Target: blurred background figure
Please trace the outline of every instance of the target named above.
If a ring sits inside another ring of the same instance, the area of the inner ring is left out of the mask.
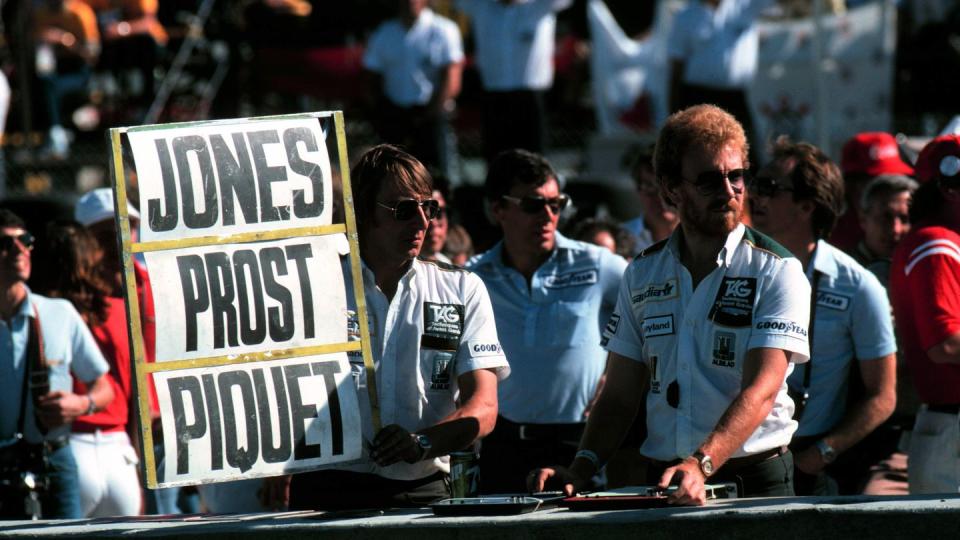
[[[851,253],[856,260],[875,275],[886,288],[889,282],[889,271],[894,249],[910,229],[909,207],[913,192],[919,187],[916,181],[904,175],[881,175],[870,181],[862,191],[859,205],[859,222],[864,236]]]
[[[443,252],[450,260],[452,264],[459,266],[465,266],[467,262],[475,253],[471,238],[468,232],[462,225],[455,224],[449,227],[447,235],[447,240]]]
[[[436,218],[430,221],[420,254],[421,259],[437,261],[447,263],[452,263],[443,250],[447,241],[450,218],[449,214],[451,199],[450,185],[446,178],[441,176],[434,176],[432,198],[439,203],[439,212]]]
[[[839,220],[829,240],[831,244],[849,253],[854,250],[863,237],[860,215],[860,205],[864,189],[871,180],[882,175],[896,175],[913,176],[914,168],[902,159],[899,145],[894,137],[888,133],[880,132],[866,132],[858,134],[847,141],[842,148],[841,169],[844,176],[844,184],[846,208]]]
[[[587,218],[575,224],[569,232],[571,238],[603,247],[629,261],[636,253],[634,237],[621,226],[612,221],[594,218]]]
[[[668,237],[673,231],[679,222],[679,218],[674,209],[666,205],[660,194],[659,184],[653,166],[654,145],[644,145],[639,147],[636,152],[636,157],[630,169],[630,173],[636,187],[640,205],[640,216],[623,223],[623,228],[633,235],[634,240],[633,247],[635,255],[647,247]]]
[[[502,151],[515,148],[541,153],[545,150],[547,133],[544,94],[553,84],[554,71],[553,62],[556,21],[555,13],[570,6],[574,0],[459,0],[458,7],[470,17],[476,52],[476,60],[484,91],[483,114],[483,152],[488,164]]]
[[[428,6],[428,0],[396,0],[398,16],[381,24],[369,39],[363,58],[363,64],[371,80],[371,92],[378,97],[375,101],[375,123],[382,142],[402,145],[436,174],[451,175],[450,167],[455,160],[451,159],[447,140],[452,134],[448,116],[455,106],[455,99],[460,92],[464,57],[462,39],[459,29],[454,22],[435,13]]]
[[[141,491],[137,467],[139,460],[131,441],[137,440],[136,422],[131,420],[135,411],[126,313],[123,297],[110,296],[108,288],[97,272],[101,251],[96,241],[81,224],[73,222],[53,222],[47,228],[47,244],[39,253],[37,268],[44,268],[38,282],[38,292],[48,296],[70,300],[87,325],[109,366],[108,380],[113,389],[114,400],[98,412],[78,417],[73,421],[70,442],[78,465],[81,509],[83,517],[98,517],[138,515],[141,510]],[[73,393],[85,396],[90,389],[74,376]]]
[[[37,43],[36,56],[36,75],[41,82],[49,125],[47,140],[42,152],[43,157],[63,159],[68,155],[71,136],[65,128],[63,117],[69,98],[79,98],[83,104],[89,98],[91,73],[100,53],[100,37],[94,12],[89,5],[80,0],[42,0],[34,14],[33,28]]]

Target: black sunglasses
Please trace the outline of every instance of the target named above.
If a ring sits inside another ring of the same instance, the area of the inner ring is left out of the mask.
[[[35,241],[35,237],[27,231],[22,234],[17,236],[7,235],[0,236],[0,251],[7,252],[16,249],[16,243],[19,242],[25,249],[30,250],[33,248]]]
[[[793,188],[778,182],[775,178],[764,176],[758,176],[750,182],[750,192],[755,196],[770,197],[774,197],[781,192],[794,192]]]
[[[517,205],[524,213],[531,214],[539,214],[545,207],[549,207],[553,214],[558,214],[567,207],[570,201],[570,197],[562,194],[554,198],[546,198],[539,196],[526,196],[521,198],[503,195],[502,199]]]
[[[719,170],[707,171],[701,173],[693,180],[683,179],[693,184],[701,195],[712,195],[723,190],[725,186],[723,181],[729,181],[732,187],[737,194],[743,191],[745,184],[749,182],[749,170],[741,168],[729,170],[725,173]]]
[[[422,208],[425,216],[428,220],[432,220],[438,217],[440,210],[439,202],[433,199],[428,199],[420,201],[409,199],[399,201],[392,206],[377,202],[378,205],[393,212],[394,219],[398,221],[406,221],[411,219],[417,215],[418,208]]]

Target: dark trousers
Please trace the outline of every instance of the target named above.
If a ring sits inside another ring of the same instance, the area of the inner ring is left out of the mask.
[[[546,116],[542,91],[525,90],[503,92],[486,91],[483,106],[483,139],[484,155],[488,164],[502,151],[518,148],[542,154],[545,148],[546,130]]]
[[[482,494],[505,493],[527,493],[526,477],[530,471],[540,467],[561,465],[568,466],[572,461],[578,447],[584,424],[518,424],[499,416],[494,431],[482,441],[480,459],[480,490]]]
[[[450,128],[446,113],[431,111],[425,106],[399,107],[385,98],[380,101],[377,112],[377,131],[383,142],[399,145],[423,163],[435,174],[446,174],[450,161],[447,149],[447,136]]]
[[[33,445],[29,452],[29,456],[35,456],[20,462],[20,466],[24,467],[37,475],[37,482],[47,481],[46,489],[41,490],[39,499],[42,519],[78,519],[83,517],[80,504],[80,493],[78,471],[72,450],[65,438],[43,445]],[[13,479],[5,478],[4,481],[12,481],[14,485],[0,485],[0,519],[24,519],[24,498],[26,494]]]
[[[290,510],[341,510],[364,509],[407,508],[423,507],[435,501],[449,496],[447,475],[441,472],[421,479],[408,481],[387,479],[376,475],[346,471],[332,470],[322,470],[293,475],[290,488]]]
[[[794,468],[792,453],[788,450],[762,461],[739,467],[735,465],[726,464],[707,480],[709,484],[732,483],[736,484],[739,497],[761,497],[794,496],[793,474]],[[660,462],[653,462],[648,465],[647,476],[647,483],[651,485],[658,484],[664,471],[670,465]]]
[[[750,144],[750,154],[749,158],[754,169],[759,166],[757,150],[764,145],[755,131],[745,90],[721,89],[685,83],[682,83],[679,90],[678,103],[674,109],[678,110],[700,104],[713,104],[723,109],[735,117],[741,124],[745,132],[747,140]]]

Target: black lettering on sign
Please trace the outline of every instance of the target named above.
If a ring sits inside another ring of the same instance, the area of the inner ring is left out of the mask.
[[[309,244],[296,245],[286,246],[286,252],[287,258],[294,261],[296,265],[300,284],[302,305],[304,316],[304,338],[310,339],[315,337],[315,333],[314,316],[312,298],[312,291],[307,264],[307,259],[312,258],[312,250]]]
[[[207,289],[203,259],[197,255],[177,256],[177,261],[181,282],[181,286],[184,302],[184,311],[186,331],[185,336],[185,351],[196,351],[198,346],[197,341],[198,315],[209,308],[209,293]]]
[[[307,127],[294,127],[283,130],[282,134],[274,130],[263,130],[209,135],[209,141],[201,135],[189,135],[153,140],[160,168],[162,198],[147,199],[147,224],[153,232],[173,231],[181,222],[190,229],[201,229],[215,226],[219,222],[228,227],[237,224],[238,205],[244,222],[250,224],[291,220],[291,205],[274,205],[275,183],[288,181],[288,169],[309,179],[310,190],[294,189],[290,191],[294,216],[301,219],[320,216],[324,207],[323,170],[319,164],[305,160],[302,153],[319,151],[321,143]],[[282,145],[287,164],[268,165],[266,145]],[[191,162],[200,175],[198,183],[191,169]],[[227,135],[232,139],[233,151],[226,140]],[[199,185],[200,193],[195,193],[195,185]]]
[[[322,170],[319,164],[308,162],[302,159],[298,152],[300,143],[303,143],[307,151],[313,152],[318,150],[318,144],[313,134],[309,129],[301,127],[286,129],[283,134],[283,139],[288,161],[292,170],[311,179],[313,201],[307,202],[305,192],[301,190],[293,190],[293,207],[294,215],[299,218],[307,218],[319,216],[322,212],[324,200],[323,179]]]
[[[225,451],[228,464],[245,472],[257,462],[259,445],[257,418],[254,393],[249,375],[243,371],[231,371],[222,373],[218,377],[218,385],[223,409]],[[242,442],[238,438],[238,420],[244,420],[247,440]],[[241,398],[241,403],[234,402],[232,387],[240,388]],[[243,410],[244,418],[237,418],[236,414],[239,410]]]
[[[199,382],[195,377],[188,376],[168,379],[168,389],[170,394],[176,435],[176,451],[177,475],[189,474],[189,458],[188,445],[189,441],[202,438],[207,430],[205,417],[203,413],[203,397]],[[187,424],[184,393],[189,394],[194,420],[194,424]]]
[[[322,376],[327,393],[327,402],[331,423],[330,427],[332,439],[332,455],[343,455],[343,433],[342,416],[334,373],[340,373],[340,365],[334,362],[325,362],[323,363],[311,363],[312,374]]]
[[[203,383],[203,387],[210,429],[211,465],[211,470],[221,470],[223,467],[223,448],[221,415],[217,389],[212,374],[204,374],[201,378]]]
[[[292,365],[283,367],[287,387],[289,392],[290,402],[291,419],[293,426],[294,458],[298,460],[321,457],[321,449],[319,444],[306,444],[304,422],[318,417],[318,412],[316,406],[304,404],[300,390],[298,379],[302,377],[310,376],[311,370],[309,366],[305,365]]]
[[[293,299],[289,290],[274,279],[275,275],[284,276],[288,274],[285,255],[283,249],[276,247],[270,247],[261,250],[259,254],[260,264],[263,269],[264,290],[269,297],[278,302],[280,306],[272,306],[266,310],[269,323],[269,334],[272,340],[280,342],[288,340],[293,336],[295,330],[294,321]]]
[[[242,133],[233,133],[232,138],[237,154],[236,160],[221,135],[211,135],[210,140],[219,180],[223,225],[235,225],[235,220],[234,202],[238,202],[245,223],[257,223],[257,196],[254,187],[253,170],[245,139]]]
[[[225,344],[225,335],[230,347],[235,347],[239,345],[237,338],[237,313],[234,303],[236,297],[229,258],[225,252],[205,253],[204,260],[206,265],[214,332],[214,348],[223,348]]]
[[[237,296],[239,303],[240,340],[247,345],[262,343],[266,338],[265,308],[263,294],[263,288],[257,255],[251,250],[236,251],[233,262],[236,284]],[[251,309],[251,298],[253,302],[253,309]],[[253,313],[253,320],[251,320],[251,310]]]
[[[256,369],[252,371],[257,397],[257,412],[259,419],[262,444],[262,453],[264,460],[269,463],[278,463],[288,461],[291,452],[290,419],[288,401],[281,367],[275,366],[270,369],[277,403],[279,442],[275,447],[273,436],[272,416],[267,393],[267,387],[262,369]]]

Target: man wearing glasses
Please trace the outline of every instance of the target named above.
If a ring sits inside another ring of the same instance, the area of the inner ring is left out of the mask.
[[[108,405],[113,398],[113,390],[104,375],[110,370],[86,325],[69,301],[44,297],[32,293],[25,284],[31,273],[31,251],[35,240],[20,217],[7,210],[0,209],[0,361],[0,481],[9,485],[0,485],[0,519],[23,518],[33,511],[25,508],[22,474],[28,471],[37,475],[36,482],[47,487],[40,490],[40,514],[46,519],[82,517],[76,464],[68,439],[71,422],[79,416],[92,414]],[[90,390],[86,395],[74,394],[72,375],[85,382]]]
[[[627,262],[606,249],[565,238],[556,231],[560,214],[570,201],[560,190],[556,173],[542,156],[523,150],[509,150],[497,156],[488,173],[484,192],[495,220],[503,230],[503,240],[467,266],[482,278],[491,294],[498,332],[511,363],[512,376],[499,387],[500,414],[495,431],[483,441],[481,456],[481,490],[486,493],[522,492],[525,488],[524,475],[533,468],[571,460],[587,417],[587,409],[605,367],[605,356],[600,345],[601,332],[615,304],[618,286]]]
[[[921,151],[916,164],[917,180],[922,184],[914,194],[910,209],[911,231],[899,244],[894,253],[890,277],[890,288],[897,328],[908,364],[923,405],[918,412],[909,445],[909,481],[911,493],[956,493],[960,487],[960,461],[957,451],[960,441],[958,418],[960,414],[960,135],[945,135],[934,139]]]
[[[843,181],[839,168],[821,151],[813,145],[782,140],[774,146],[773,159],[758,174],[751,193],[752,215],[756,227],[771,236],[791,251],[802,264],[812,288],[811,304],[813,312],[808,335],[812,353],[810,362],[794,371],[788,379],[788,385],[799,400],[794,418],[800,422],[791,445],[795,463],[795,490],[798,495],[831,495],[859,493],[860,485],[837,486],[837,480],[850,479],[844,484],[857,484],[863,477],[868,460],[862,458],[844,466],[843,460],[832,468],[840,477],[827,476],[826,469],[842,454],[864,438],[890,416],[896,404],[896,346],[886,292],[877,278],[852,258],[825,241],[841,213],[844,199]],[[864,388],[851,396],[847,396],[855,388]]]
[[[295,475],[288,489],[291,509],[347,509],[421,506],[447,495],[448,453],[464,449],[492,430],[497,416],[497,382],[509,375],[509,368],[498,339],[489,298],[481,279],[452,265],[417,260],[430,221],[438,216],[439,206],[431,197],[431,178],[425,167],[410,155],[391,145],[379,145],[365,153],[351,171],[354,192],[365,296],[383,427],[377,434],[372,431],[369,400],[360,399],[366,451],[361,460],[333,469]],[[360,354],[349,356],[359,396],[366,396],[366,374]],[[267,482],[267,503],[282,502],[286,486]],[[360,335],[357,315],[348,315],[347,323],[352,335]],[[350,287],[347,305],[356,306]],[[345,263],[345,278],[350,279],[349,265]]]
[[[619,293],[617,305],[604,334],[609,355],[605,385],[592,410],[580,447],[570,466],[532,471],[527,480],[531,489],[560,489],[570,492],[582,489],[611,455],[639,412],[646,417],[647,436],[639,450],[647,464],[647,481],[662,488],[678,484],[667,500],[672,504],[699,505],[706,501],[705,483],[736,482],[741,497],[792,495],[792,457],[786,447],[796,427],[785,381],[794,363],[807,361],[806,327],[809,310],[809,287],[798,261],[776,243],[741,224],[747,168],[748,143],[741,125],[729,114],[713,105],[698,105],[673,114],[661,129],[653,160],[663,195],[678,209],[681,224],[669,238],[648,248],[627,268]]]

